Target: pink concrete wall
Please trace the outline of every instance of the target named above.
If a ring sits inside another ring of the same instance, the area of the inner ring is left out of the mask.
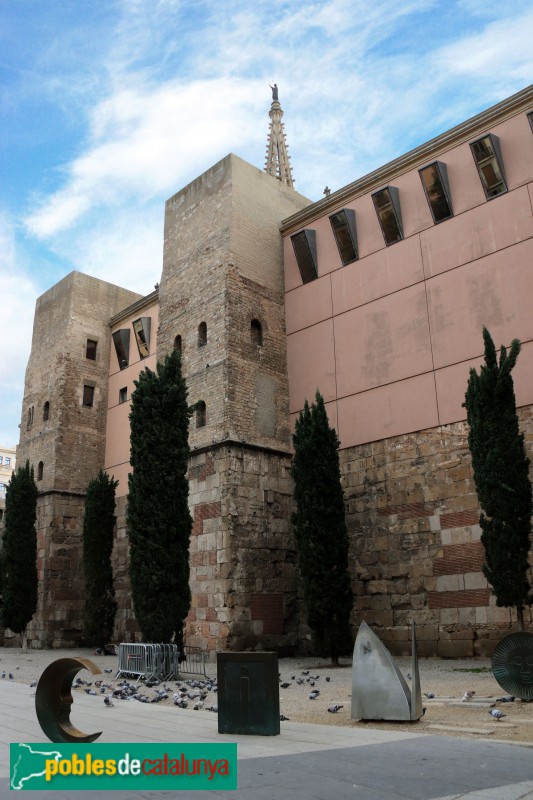
[[[518,405],[533,404],[533,312],[533,137],[525,112],[471,136],[468,141],[429,157],[415,167],[389,180],[399,190],[405,240],[386,247],[369,192],[341,202],[338,207],[355,209],[360,260],[342,267],[328,217],[336,208],[316,220],[311,218],[303,226],[317,231],[318,279],[303,286],[288,232],[284,239],[290,410],[293,423],[306,398],[311,401],[318,386],[336,420],[342,448],[466,419],[463,404],[469,369],[480,365],[483,351],[482,326],[489,329],[498,347],[518,337],[523,346],[514,375]],[[508,192],[487,202],[468,143],[489,132],[499,136]],[[447,164],[454,217],[434,225],[417,169],[437,159]]]
[[[129,415],[131,402],[131,395],[135,388],[134,381],[138,379],[140,372],[146,368],[155,369],[156,363],[156,342],[158,323],[159,307],[156,302],[139,310],[138,308],[112,327],[112,331],[130,327],[130,357],[128,366],[120,371],[114,345],[111,346],[109,379],[109,388],[106,437],[105,470],[119,482],[116,493],[117,497],[127,494],[128,488],[127,477],[129,473],[130,439]],[[131,322],[141,317],[151,317],[151,330],[150,355],[144,359],[140,358]],[[119,393],[122,388],[127,388],[127,402],[119,403]]]

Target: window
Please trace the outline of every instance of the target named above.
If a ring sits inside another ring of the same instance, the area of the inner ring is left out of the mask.
[[[82,402],[83,406],[88,407],[92,407],[94,400],[94,391],[95,387],[92,385],[84,384],[83,389],[83,398]]]
[[[507,192],[507,188],[503,171],[503,164],[499,142],[498,138],[492,134],[488,134],[470,145],[487,200]]]
[[[136,320],[132,323],[140,358],[143,359],[149,355],[151,324],[151,317],[143,317]]]
[[[43,406],[43,421],[48,421],[49,419],[50,409],[50,405],[49,401],[46,401]]]
[[[372,195],[375,208],[381,227],[385,242],[387,246],[403,239],[402,223],[398,188],[388,186]]]
[[[182,353],[182,339],[181,335],[177,335],[174,340],[174,349],[180,351],[178,352]]]
[[[205,322],[201,322],[198,328],[198,347],[204,347],[207,343],[207,326]]]
[[[86,346],[86,358],[92,360],[96,360],[97,345],[97,341],[89,339],[87,339]]]
[[[533,133],[533,111],[532,111],[527,114],[527,116]]]
[[[196,405],[196,428],[200,428],[206,426],[206,405],[204,401],[198,401]]]
[[[252,319],[250,327],[251,341],[253,345],[258,346],[263,346],[263,337],[262,324],[256,319]]]
[[[119,390],[119,404],[123,403],[127,401],[127,387],[124,387]]]
[[[120,369],[123,369],[128,366],[129,362],[130,332],[130,328],[126,329],[120,329],[112,334],[118,362]]]
[[[329,217],[343,266],[358,259],[355,219],[355,213],[353,209],[343,209]]]
[[[32,426],[34,417],[34,406],[32,406],[28,408],[27,421],[27,427],[28,431]]]
[[[418,171],[419,172],[422,183],[430,208],[434,222],[437,223],[453,216],[446,165],[442,162],[437,161]]]
[[[316,232],[312,229],[306,229],[290,237],[292,243],[302,280],[304,284],[317,278],[318,273],[317,268]]]
[[[37,480],[39,481],[43,479],[43,475],[44,465],[42,461],[40,461],[38,465],[37,472]]]
[[[4,464],[3,463],[3,456],[0,455],[0,465]]]
[[[11,457],[6,456],[4,461],[5,465],[10,465],[11,463]]]
[[[6,485],[2,483],[0,483],[0,493],[5,493],[6,491]]]

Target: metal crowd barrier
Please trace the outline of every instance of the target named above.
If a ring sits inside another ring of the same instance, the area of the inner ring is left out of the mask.
[[[153,677],[167,680],[178,677],[179,659],[179,653],[177,645],[169,644],[144,644],[122,643],[119,646],[119,663],[116,677]]]
[[[181,660],[179,664],[179,672],[184,673],[207,676],[206,671],[206,664],[207,660],[206,653],[197,647],[188,646],[184,646],[184,652]]]

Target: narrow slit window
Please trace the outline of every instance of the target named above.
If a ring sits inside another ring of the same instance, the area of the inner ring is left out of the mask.
[[[119,390],[119,404],[121,404],[127,401],[127,387],[124,387]]]
[[[132,323],[140,358],[143,359],[149,355],[150,349],[151,317],[143,317],[136,320]]]
[[[206,346],[207,342],[207,326],[205,322],[201,322],[198,328],[198,347],[202,347]]]
[[[446,166],[443,162],[437,161],[418,171],[420,176],[426,197],[435,223],[440,222],[453,216]]]
[[[387,246],[403,239],[403,233],[398,189],[392,186],[388,186],[372,195],[372,197],[385,242]]]
[[[89,339],[87,339],[86,344],[86,358],[90,360],[96,360],[97,346],[97,341]]]
[[[32,406],[28,408],[27,419],[27,426],[26,426],[28,430],[32,427],[33,423],[34,415],[34,406]]]
[[[83,396],[82,403],[84,407],[92,407],[94,402],[94,391],[95,387],[92,385],[84,384],[83,389]]]
[[[263,331],[261,323],[256,319],[252,319],[250,327],[251,341],[253,345],[258,346],[263,346]]]
[[[182,353],[182,339],[181,335],[176,335],[175,339],[174,340],[174,349],[181,353]]]
[[[50,405],[49,401],[46,401],[43,406],[43,421],[47,421],[49,420],[50,410]]]
[[[290,237],[292,243],[302,280],[304,284],[316,279],[318,275],[317,262],[316,232],[312,229],[306,229]]]
[[[37,480],[39,481],[43,479],[44,465],[43,461],[38,462],[37,475]]]
[[[206,405],[204,401],[199,401],[196,405],[196,428],[200,428],[206,426]]]
[[[470,144],[470,146],[487,200],[507,192],[507,187],[504,174],[500,147],[498,138],[494,134],[489,134]]]
[[[357,260],[358,256],[355,217],[355,211],[352,209],[343,209],[329,217],[331,225],[335,238],[343,266]]]
[[[130,336],[130,330],[129,329],[120,329],[112,334],[114,344],[118,362],[120,369],[123,369],[128,366],[129,362]]]

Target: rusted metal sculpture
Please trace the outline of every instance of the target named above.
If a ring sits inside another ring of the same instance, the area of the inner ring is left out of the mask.
[[[511,695],[526,700],[533,700],[533,633],[523,631],[510,634],[501,639],[495,648],[492,659],[492,670],[495,678],[500,686]]]
[[[54,743],[87,743],[96,740],[102,732],[87,734],[80,731],[73,726],[70,720],[70,713],[73,700],[71,690],[74,677],[81,669],[86,669],[93,674],[101,673],[100,668],[89,659],[79,658],[60,658],[48,665],[41,675],[36,690],[36,712],[39,723],[46,736]]]
[[[423,714],[422,700],[416,643],[415,624],[412,622],[412,663],[411,667],[412,689],[408,686],[402,674],[396,666],[389,651],[366,623],[362,622],[358,632],[354,648],[352,671],[352,698],[351,715],[353,719],[408,721],[418,720]]]

